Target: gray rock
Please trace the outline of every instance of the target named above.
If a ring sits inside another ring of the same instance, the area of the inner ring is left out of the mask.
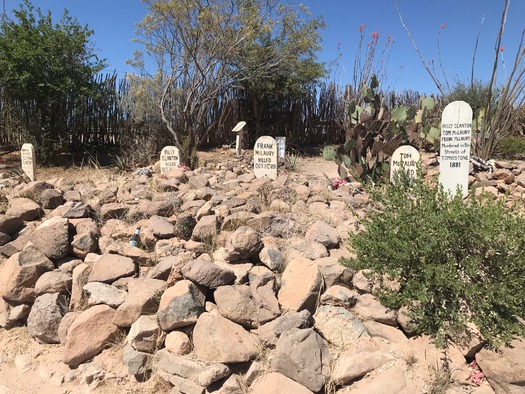
[[[280,373],[290,378],[311,390],[317,392],[323,388],[325,380],[329,376],[330,364],[332,361],[332,357],[321,337],[312,328],[306,329],[300,329],[294,328],[282,334],[278,342],[272,357],[271,365],[272,371]]]
[[[310,328],[313,324],[313,318],[308,310],[302,310],[301,312],[289,311],[274,320],[263,325],[257,329],[252,331],[254,333],[265,343],[269,345],[276,345],[278,340],[283,333],[295,328]]]
[[[125,345],[123,351],[123,360],[128,369],[129,374],[134,375],[144,375],[147,371],[147,367],[148,363],[152,356],[150,354],[138,351],[132,348],[130,345]]]
[[[126,341],[137,351],[148,353],[153,353],[159,348],[161,340],[163,338],[161,330],[157,322],[156,316],[152,315],[148,316],[142,316],[138,317],[137,321],[132,324]]]
[[[184,379],[188,379],[201,386],[206,387],[217,381],[230,375],[231,373],[230,369],[225,365],[220,363],[204,363],[184,357],[173,354],[165,349],[160,349],[155,355],[156,363],[158,368],[166,373],[180,377]]]
[[[15,216],[11,216],[0,214],[0,232],[12,236],[16,234],[24,225],[24,221],[20,218]]]
[[[40,343],[60,343],[58,332],[59,325],[62,318],[68,309],[68,303],[65,295],[58,293],[51,294],[44,294],[36,298],[35,302],[28,317],[27,325],[29,334]]]
[[[193,229],[191,238],[194,240],[201,241],[211,240],[213,238],[217,236],[218,230],[218,223],[216,215],[208,215],[200,218]]]
[[[169,288],[162,294],[157,315],[159,326],[165,331],[169,331],[175,328],[187,326],[196,323],[199,316],[204,310],[205,295],[201,292],[195,284],[187,280],[183,280],[178,282],[173,286]]]
[[[86,291],[89,296],[88,301],[88,305],[91,306],[101,304],[105,304],[111,307],[116,308],[123,304],[127,297],[127,292],[119,289],[114,286],[107,284],[99,282],[89,282],[83,286],[84,291]]]
[[[314,316],[315,327],[320,334],[328,341],[336,347],[344,349],[351,343],[362,336],[369,336],[365,326],[361,321],[357,319],[355,315],[342,307],[329,305],[323,305],[318,308]]]

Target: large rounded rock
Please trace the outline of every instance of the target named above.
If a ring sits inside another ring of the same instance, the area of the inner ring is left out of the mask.
[[[97,305],[86,310],[79,315],[70,326],[67,335],[64,351],[63,362],[69,366],[74,367],[91,358],[103,350],[115,337],[119,331],[118,327],[112,322],[116,310],[106,305]]]
[[[211,261],[200,259],[190,261],[190,262],[182,267],[181,272],[185,278],[205,287],[213,289],[231,283],[235,280],[235,275],[233,271],[223,268]]]
[[[28,317],[27,324],[29,334],[40,343],[60,343],[58,331],[59,325],[62,318],[68,310],[68,303],[65,295],[58,293],[54,293],[52,294],[44,294],[36,298],[34,305],[32,307]]]
[[[193,332],[194,352],[197,357],[202,360],[229,363],[247,362],[255,358],[259,352],[256,337],[247,331],[241,326],[221,316],[208,313],[203,313],[198,319]]]
[[[54,267],[53,263],[40,251],[31,247],[13,255],[0,266],[0,296],[9,301],[20,302],[33,302],[35,297],[35,291],[34,286],[40,276],[45,272],[52,270]]]
[[[229,236],[226,242],[225,253],[225,259],[228,261],[236,261],[242,259],[247,259],[259,253],[263,246],[259,234],[251,228],[246,226],[241,226]]]
[[[114,254],[104,254],[93,265],[89,278],[89,282],[96,282],[111,283],[116,280],[125,277],[129,277],[135,275],[137,269],[134,261],[130,258]]]
[[[42,216],[42,210],[39,204],[30,199],[21,197],[22,198],[15,198],[10,201],[10,206],[5,214],[8,216],[12,216],[17,217],[25,221],[31,221],[36,220]]]
[[[35,247],[52,260],[57,260],[63,258],[68,254],[70,246],[69,231],[69,223],[68,219],[60,217],[54,217],[43,222],[32,234],[31,239]]]

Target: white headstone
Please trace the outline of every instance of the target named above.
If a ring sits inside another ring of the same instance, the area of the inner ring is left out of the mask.
[[[276,179],[278,174],[277,159],[277,144],[275,139],[269,136],[263,136],[256,140],[254,151],[254,173],[257,178],[263,177],[267,177],[272,179]]]
[[[22,169],[27,176],[28,176],[31,181],[35,181],[35,162],[36,160],[35,155],[35,151],[33,145],[29,143],[22,144],[21,153],[21,161]]]
[[[417,166],[420,160],[420,155],[417,149],[409,145],[405,145],[397,148],[394,152],[391,158],[390,165],[390,181],[393,182],[395,173],[399,171],[403,168],[409,178],[415,178],[417,175]]]
[[[178,148],[174,146],[166,146],[161,150],[160,161],[160,170],[161,174],[165,174],[177,168],[180,164],[180,153]]]
[[[470,154],[472,123],[472,109],[465,101],[456,101],[447,105],[444,110],[442,116],[441,132],[440,155],[440,165],[439,182],[443,187],[446,192],[450,192],[453,196],[455,194],[459,185],[464,197],[468,192],[468,181]]]
[[[246,125],[246,121],[241,121],[236,124],[236,126],[231,131],[237,133],[236,140],[236,156],[239,157],[241,156],[243,141],[244,133],[244,129]]]
[[[277,154],[279,162],[284,162],[286,155],[286,137],[277,137],[275,138],[277,145]]]

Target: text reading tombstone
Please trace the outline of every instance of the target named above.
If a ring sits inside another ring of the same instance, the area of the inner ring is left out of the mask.
[[[35,181],[35,162],[36,160],[35,155],[35,151],[33,145],[29,143],[22,144],[21,153],[21,163],[23,172],[26,174],[31,181]]]
[[[417,166],[420,160],[420,155],[417,149],[409,145],[405,145],[397,148],[394,152],[391,158],[390,165],[390,181],[393,182],[394,181],[395,173],[399,171],[403,168],[409,178],[412,179],[416,177],[417,173]]]
[[[172,170],[177,169],[180,164],[180,156],[179,149],[174,146],[166,146],[161,150],[160,161],[160,170],[161,174],[166,174]]]
[[[465,101],[456,101],[447,105],[444,110],[442,116],[441,132],[440,155],[440,164],[439,183],[443,186],[444,190],[454,195],[456,193],[458,186],[462,189],[462,196],[466,196],[468,192],[468,181],[470,154],[472,122],[472,109]]]
[[[266,177],[273,179],[277,178],[278,171],[277,162],[277,144],[275,139],[269,136],[263,136],[256,140],[254,151],[254,173],[257,178]]]

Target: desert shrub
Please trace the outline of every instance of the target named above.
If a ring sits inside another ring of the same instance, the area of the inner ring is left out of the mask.
[[[331,145],[327,145],[323,147],[322,152],[322,156],[325,160],[330,161],[335,161],[336,159],[337,153],[336,149],[332,146]]]
[[[517,160],[521,160],[525,159],[525,137],[521,136],[508,136],[499,141],[495,149],[495,153],[496,157],[509,160],[512,159]]]
[[[524,335],[525,327],[515,318],[525,316],[525,230],[525,218],[516,207],[509,209],[500,201],[494,201],[486,195],[477,196],[473,193],[463,201],[460,193],[453,197],[435,185],[419,180],[400,179],[394,186],[384,186],[371,190],[372,205],[369,214],[361,220],[362,231],[350,235],[350,244],[356,254],[356,258],[342,262],[355,269],[370,269],[379,284],[378,296],[384,305],[391,308],[407,306],[415,328],[436,338],[438,345],[445,345],[447,340],[462,332],[468,321],[475,323],[487,341],[496,346],[509,342],[514,335]],[[400,288],[395,290],[383,283],[385,278],[396,279]]]

